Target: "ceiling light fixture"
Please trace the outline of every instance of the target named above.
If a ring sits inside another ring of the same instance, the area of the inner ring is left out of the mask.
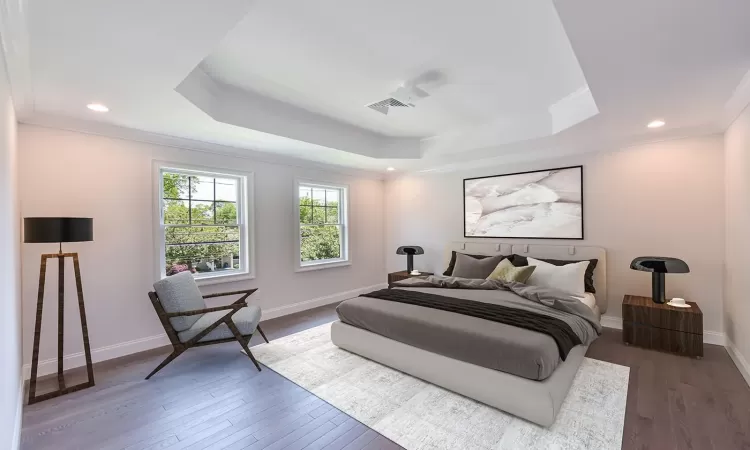
[[[390,171],[395,171],[395,168],[393,167],[389,167],[385,170]]]
[[[91,103],[87,105],[87,108],[93,111],[100,112],[108,112],[110,109],[106,106],[102,104],[96,103]]]
[[[649,129],[650,128],[659,128],[665,125],[665,122],[662,120],[654,120],[647,125]]]

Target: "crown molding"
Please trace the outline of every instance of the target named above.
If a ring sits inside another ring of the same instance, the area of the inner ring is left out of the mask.
[[[570,145],[532,148],[522,147],[514,151],[503,150],[501,154],[489,158],[463,159],[452,161],[435,161],[433,165],[427,159],[410,168],[405,168],[398,173],[377,171],[317,162],[250,148],[241,148],[127,128],[100,122],[89,121],[61,116],[36,113],[32,117],[19,119],[22,124],[51,128],[181,149],[248,159],[264,163],[327,171],[344,175],[379,180],[393,179],[408,174],[438,174],[518,163],[548,160],[616,151],[636,146],[653,144],[684,139],[720,135],[723,131],[714,125],[699,126],[674,130],[658,138],[630,137],[605,141],[589,142],[586,146]]]
[[[728,128],[750,104],[750,69],[742,79],[725,105],[724,118],[723,116],[722,124],[724,129]]]
[[[405,173],[424,174],[438,174],[500,166],[509,164],[551,160],[570,157],[617,151],[639,146],[686,139],[720,135],[724,132],[714,124],[677,129],[653,138],[648,138],[641,135],[593,142],[589,142],[585,145],[564,145],[549,147],[527,148],[523,147],[513,151],[505,150],[497,156],[449,162],[433,165],[427,168],[410,170]]]
[[[256,149],[235,147],[133,129],[105,123],[71,118],[69,117],[38,113],[27,117],[19,118],[19,122],[23,124],[124,140],[213,154],[242,158],[264,163],[319,170],[350,176],[380,180],[385,179],[385,174],[376,171],[316,162]]]

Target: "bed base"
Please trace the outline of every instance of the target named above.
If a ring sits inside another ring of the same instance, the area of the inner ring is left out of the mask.
[[[418,378],[545,427],[552,425],[570,388],[588,347],[580,345],[573,348],[564,362],[562,362],[550,377],[542,381],[531,380],[457,360],[433,353],[336,321],[331,326],[331,340],[336,346]]]

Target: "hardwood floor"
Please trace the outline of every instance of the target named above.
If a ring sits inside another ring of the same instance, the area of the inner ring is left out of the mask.
[[[110,449],[144,450],[149,449],[233,449],[284,449],[288,450],[339,449],[401,449],[397,445],[266,367],[259,373],[236,342],[190,349],[148,381],[143,379],[169,352],[171,348],[163,348],[101,363],[95,365],[96,387],[24,407],[21,449],[25,450]],[[271,340],[335,320],[335,305],[263,322],[264,333]],[[40,391],[54,388],[55,377],[47,377],[40,385]],[[80,370],[71,371],[70,382],[86,375]],[[263,343],[262,339],[253,337],[253,344]]]
[[[631,367],[623,442],[623,449],[692,449],[709,450],[750,449],[750,389],[723,346],[704,345],[704,356],[701,360],[623,345],[620,330],[605,329],[604,334],[592,344],[586,356],[592,358]]]
[[[96,387],[25,407],[21,449],[40,449],[170,449],[391,449],[400,447],[267,368],[259,374],[235,342],[189,350],[149,381],[142,380],[170,350],[163,348],[95,365]],[[604,334],[590,348],[586,356],[632,367],[622,449],[750,449],[750,390],[723,347],[706,345],[704,359],[697,360],[623,345],[620,331],[606,329]],[[263,327],[270,340],[335,320],[335,304],[297,314],[263,322]],[[72,375],[84,377],[83,371],[77,370]]]

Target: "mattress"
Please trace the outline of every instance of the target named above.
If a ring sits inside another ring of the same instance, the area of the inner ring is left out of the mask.
[[[558,347],[553,338],[545,334],[513,326],[446,311],[366,297],[359,297],[342,302],[336,310],[342,322],[424,350],[483,367],[508,373],[532,380],[543,380],[549,377],[561,363]],[[518,304],[522,307],[526,300],[508,291],[463,290],[432,288],[410,288],[425,292],[499,304]],[[581,336],[584,346],[589,344],[598,336],[592,326],[581,319],[571,315],[572,328]]]

